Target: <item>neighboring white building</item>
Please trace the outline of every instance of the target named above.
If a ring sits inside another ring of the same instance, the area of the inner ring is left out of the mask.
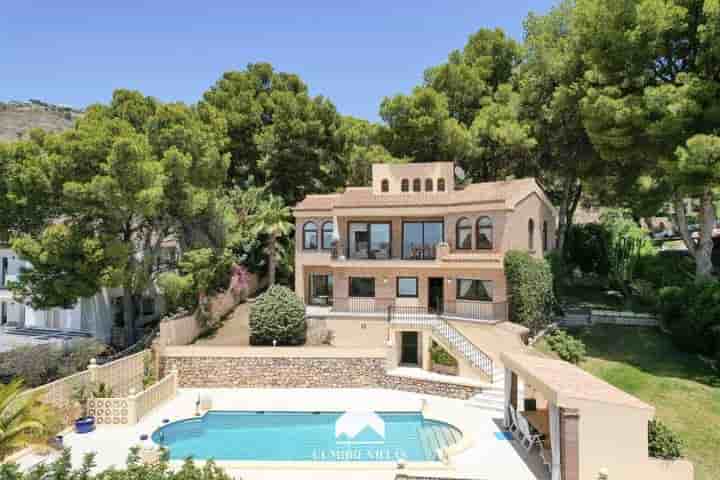
[[[17,256],[11,249],[0,247],[0,326],[14,326],[20,328],[41,328],[55,330],[68,330],[85,332],[106,343],[110,342],[114,314],[113,299],[121,294],[115,289],[104,289],[93,297],[79,299],[74,308],[68,309],[55,308],[48,310],[36,310],[25,304],[14,299],[12,293],[7,287],[8,283],[17,280],[22,268],[29,268],[31,265]]]

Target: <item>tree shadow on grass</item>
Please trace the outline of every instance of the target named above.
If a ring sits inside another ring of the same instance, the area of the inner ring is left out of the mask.
[[[720,374],[698,355],[681,351],[672,342],[670,336],[661,332],[658,328],[610,325],[594,325],[594,326],[575,328],[568,332],[585,343],[588,357],[592,357],[615,362],[625,363],[657,377],[670,377],[694,381],[711,387],[720,388]]]

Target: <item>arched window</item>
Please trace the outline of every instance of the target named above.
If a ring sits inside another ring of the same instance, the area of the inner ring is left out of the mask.
[[[401,184],[401,191],[404,192],[408,192],[409,190],[409,180],[407,179],[402,179]]]
[[[440,192],[444,192],[445,190],[445,181],[443,178],[439,178],[437,181],[437,191]]]
[[[531,251],[535,250],[534,249],[534,235],[535,225],[533,219],[529,219],[528,224],[528,249]]]
[[[430,192],[434,191],[433,190],[433,183],[432,179],[429,178],[425,180],[425,191]]]
[[[306,222],[303,227],[303,248],[307,250],[313,250],[318,248],[318,230],[316,224],[312,222]]]
[[[322,249],[332,249],[334,227],[332,222],[327,221],[322,224],[322,232],[321,245]]]
[[[381,191],[384,192],[384,193],[389,192],[389,182],[387,179],[383,179],[381,183]]]
[[[491,218],[487,216],[482,216],[477,220],[476,227],[477,230],[476,235],[476,249],[493,249],[493,223]]]
[[[463,217],[459,219],[456,225],[456,249],[472,249],[472,224],[468,218]]]
[[[547,221],[543,221],[542,232],[542,244],[543,252],[544,252],[548,250],[548,228]]]
[[[420,192],[421,190],[421,180],[418,178],[417,178],[413,180],[413,191],[416,192]]]

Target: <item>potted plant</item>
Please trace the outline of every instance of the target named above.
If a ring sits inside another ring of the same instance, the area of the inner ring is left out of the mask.
[[[89,433],[95,430],[95,416],[88,416],[88,402],[93,396],[93,389],[91,384],[81,384],[74,389],[73,398],[78,404],[80,406],[81,416],[74,421],[75,427],[75,431],[80,434]]]

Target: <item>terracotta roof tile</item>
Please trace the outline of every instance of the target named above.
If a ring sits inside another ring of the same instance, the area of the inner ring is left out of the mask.
[[[472,184],[463,189],[449,192],[411,192],[400,194],[374,194],[371,187],[348,187],[344,193],[325,195],[311,195],[307,197],[294,208],[298,210],[313,210],[338,208],[416,206],[443,206],[467,203],[497,203],[504,202],[506,207],[511,207],[530,194],[541,190],[533,178],[495,182],[488,182]]]

